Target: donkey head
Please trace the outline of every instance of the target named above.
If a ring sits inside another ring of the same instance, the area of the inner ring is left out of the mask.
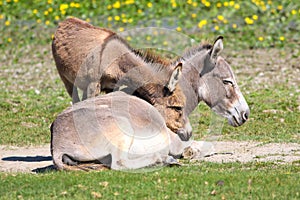
[[[221,35],[214,43],[212,47],[208,49],[204,58],[204,64],[202,69],[199,73],[200,77],[199,81],[198,94],[201,100],[205,101],[206,104],[216,113],[228,119],[229,124],[236,127],[242,125],[249,117],[250,111],[247,103],[240,90],[235,78],[232,70],[229,64],[219,55],[223,48],[223,38]]]
[[[128,80],[126,81],[120,81],[121,85],[126,85],[125,89],[121,89],[126,93],[130,93],[143,99],[151,104],[158,110],[165,120],[167,127],[179,135],[182,140],[187,141],[191,136],[192,129],[187,116],[184,111],[185,107],[185,96],[180,87],[178,83],[180,79],[182,70],[182,63],[179,63],[176,67],[171,70],[168,67],[155,65],[150,64],[150,70],[146,69],[148,67],[139,68],[135,68],[138,70],[135,72],[131,71],[125,75],[128,77],[122,80]]]

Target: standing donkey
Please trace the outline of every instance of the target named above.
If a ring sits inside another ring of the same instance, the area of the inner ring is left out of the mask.
[[[83,100],[92,97],[97,96],[101,91],[106,92],[111,92],[115,90],[121,90],[129,94],[132,94],[145,100],[156,108],[164,118],[168,128],[179,135],[182,139],[187,140],[191,137],[191,127],[187,116],[184,111],[185,97],[178,83],[180,79],[182,70],[182,63],[177,63],[173,66],[168,66],[162,62],[158,63],[149,61],[137,53],[121,38],[114,33],[108,30],[95,27],[81,20],[74,18],[70,18],[60,23],[53,40],[52,46],[52,50],[58,72],[69,94],[73,99],[74,103],[78,102],[79,98],[77,88],[83,89]]]

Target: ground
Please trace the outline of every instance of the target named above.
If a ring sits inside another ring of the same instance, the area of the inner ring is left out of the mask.
[[[242,89],[245,94],[267,88],[271,88],[275,85],[283,85],[288,88],[296,88],[295,94],[290,95],[297,95],[297,105],[296,109],[288,112],[300,112],[300,99],[299,92],[300,78],[299,74],[300,68],[299,61],[299,51],[292,49],[259,49],[233,50],[229,51],[224,50],[223,55],[234,68],[235,73]],[[300,157],[300,144],[294,143],[271,143],[255,142],[249,140],[245,141],[220,141],[214,143],[214,147],[217,154],[207,157],[200,158],[200,160],[215,162],[249,162],[256,161],[261,162],[272,161],[280,163],[299,163]],[[23,67],[26,59],[14,64],[15,68],[9,68],[0,73],[3,81],[12,83],[5,86],[5,91],[22,90],[27,87],[33,88],[37,85],[42,85],[43,88],[52,87],[54,82],[58,80],[58,75],[51,59],[51,54],[49,49],[40,49],[44,52],[43,59],[43,63],[34,62],[34,60],[40,60],[40,58],[33,58],[33,61],[27,61],[34,64],[31,68]],[[52,165],[49,143],[42,146],[18,147],[4,145],[0,146],[0,171],[11,172],[31,172]],[[284,111],[276,108],[263,110],[263,112],[276,114]],[[32,84],[32,80],[47,80],[42,82]],[[22,126],[34,127],[31,123],[27,125],[25,121]],[[8,65],[12,64],[6,58],[4,63]],[[292,134],[299,138],[299,133],[297,131]],[[63,87],[60,82],[57,86]],[[42,66],[52,66],[45,68]],[[40,92],[37,88],[36,93]],[[22,79],[19,78],[22,74]],[[51,122],[45,121],[49,124]],[[19,84],[20,80],[22,84]]]
[[[209,145],[209,148],[204,148],[204,151],[211,153],[211,146],[215,154],[206,157],[200,156],[189,161],[193,164],[196,161],[203,161],[223,163],[232,162],[238,162],[242,163],[251,162],[274,162],[279,164],[292,163],[300,160],[300,144],[292,143],[272,143],[264,144],[260,142],[233,142],[228,141],[224,142],[214,142]],[[5,172],[34,172],[32,173],[41,172],[46,169],[53,169],[53,168],[49,145],[45,145],[43,146],[22,147],[0,146],[0,171]]]

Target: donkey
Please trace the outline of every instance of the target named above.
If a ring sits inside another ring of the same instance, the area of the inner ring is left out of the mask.
[[[226,61],[220,54],[223,49],[223,37],[219,36],[212,45],[208,44],[200,45],[187,50],[185,54],[179,58],[178,58],[176,62],[181,62],[183,66],[183,76],[180,81],[181,89],[182,87],[187,100],[185,112],[187,116],[196,108],[200,101],[204,101],[214,112],[223,117],[227,118],[230,125],[235,127],[240,126],[246,122],[250,114],[250,109],[243,95],[240,90],[231,66]]]
[[[111,92],[115,90],[120,90],[132,94],[145,100],[155,107],[165,119],[167,127],[187,141],[191,136],[191,127],[187,116],[182,108],[185,103],[185,98],[178,83],[181,77],[182,63],[176,63],[176,66],[167,66],[162,63],[154,63],[141,56],[133,49],[121,38],[109,30],[95,27],[81,20],[74,18],[69,18],[59,24],[52,43],[52,51],[58,72],[69,94],[73,99],[74,103],[78,102],[79,98],[77,88],[83,90],[83,100],[92,97],[96,96],[102,92]]]
[[[51,126],[51,152],[55,167],[59,170],[74,170],[78,169],[82,170],[95,169],[101,169],[101,165],[116,170],[126,170],[170,164],[178,164],[174,157],[182,154],[184,148],[188,146],[188,142],[183,141],[165,125],[164,118],[152,105],[141,99],[120,91],[116,91],[108,94],[97,96],[75,104],[59,114]]]
[[[155,63],[164,63],[165,65],[172,66],[172,63],[182,63],[183,68],[182,77],[179,82],[180,85],[185,95],[187,101],[185,111],[187,116],[196,108],[201,101],[203,101],[216,113],[228,119],[230,125],[235,127],[240,126],[246,122],[249,117],[250,111],[247,103],[240,90],[231,67],[220,54],[223,49],[223,37],[219,36],[212,45],[207,43],[198,45],[194,47],[187,49],[183,55],[173,60],[167,59],[160,56],[152,51],[146,50],[136,50],[137,54],[145,57]]]

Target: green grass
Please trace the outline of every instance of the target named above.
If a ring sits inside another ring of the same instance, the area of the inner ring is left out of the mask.
[[[20,174],[10,175],[4,173],[0,174],[1,182],[0,195],[2,199],[90,199],[100,197],[103,199],[250,199],[299,199],[300,195],[299,189],[300,185],[299,178],[299,166],[290,166],[261,163],[237,164],[221,164],[199,163],[199,165],[182,167],[166,167],[160,170],[146,173],[133,173],[112,171],[94,172],[51,172],[37,175],[25,174]]]
[[[201,116],[192,118],[192,122],[194,127],[195,137],[198,139],[204,138],[213,135],[217,135],[222,136],[222,139],[235,140],[253,140],[267,142],[300,142],[300,127],[299,122],[300,118],[299,105],[299,92],[295,87],[287,88],[281,85],[266,89],[260,89],[256,91],[251,91],[249,95],[245,95],[251,111],[250,118],[248,122],[242,126],[235,128],[228,125],[226,120],[221,119],[212,114],[212,113],[206,105],[200,104],[197,112],[201,112]],[[214,128],[211,124],[213,121],[212,117],[215,117],[217,122]],[[220,132],[211,132],[208,128],[216,130]],[[224,125],[221,130],[217,127]]]
[[[193,34],[195,38],[209,39],[218,35],[226,35],[232,45],[238,46],[257,47],[282,47],[286,45],[297,47],[299,43],[300,15],[300,7],[296,0],[292,1],[288,0],[276,1],[259,0],[245,1],[229,1],[225,0],[213,1],[206,1],[193,0],[179,1],[163,0],[158,3],[150,3],[146,0],[98,1],[86,1],[86,2],[66,0],[50,0],[46,1],[34,0],[29,3],[23,0],[2,0],[0,3],[0,29],[1,33],[0,42],[0,48],[4,48],[12,46],[17,47],[34,43],[40,44],[49,42],[54,29],[60,21],[69,16],[74,16],[89,21],[98,26],[107,27],[119,32],[138,27],[167,27],[174,30],[188,34]]]
[[[300,142],[299,82],[297,77],[300,37],[300,7],[299,2],[286,0],[278,1],[225,1],[195,1],[175,1],[164,0],[159,3],[148,4],[149,1],[143,0],[124,1],[72,1],[52,0],[47,1],[1,0],[0,5],[0,123],[0,145],[10,145],[23,146],[44,144],[50,142],[49,126],[58,114],[68,106],[71,100],[58,76],[51,54],[51,38],[59,22],[69,16],[73,16],[89,21],[95,25],[109,28],[120,33],[135,28],[152,26],[166,28],[188,35],[188,41],[192,38],[197,41],[206,40],[212,41],[219,35],[224,35],[225,54],[229,51],[229,59],[233,61],[238,60],[232,67],[239,72],[237,76],[242,90],[251,110],[250,120],[241,127],[233,128],[214,116],[212,121],[211,112],[202,102],[199,108],[191,117],[195,139],[206,139],[214,134],[220,136],[222,140],[251,140],[267,142]],[[96,172],[49,172],[38,174],[22,174],[0,173],[0,199],[90,199],[94,198],[113,199],[300,199],[299,160],[291,164],[279,165],[275,163],[264,163],[256,162],[245,164],[238,163],[214,164],[206,162],[182,167],[166,168],[157,171],[145,173],[132,173],[112,171]],[[176,54],[178,49],[182,52],[184,44],[180,39],[166,43],[169,37],[155,37],[153,33],[124,38],[131,43],[148,42],[151,47],[162,47],[162,52],[169,51],[170,54]],[[271,74],[267,82],[255,82],[258,74],[266,71],[265,75],[277,65],[281,67]],[[265,54],[260,57],[260,53],[246,54],[249,48],[265,48]],[[268,56],[270,46],[281,50]],[[284,59],[281,63],[268,62],[273,59]],[[278,82],[276,76],[282,74],[287,76],[280,76]],[[294,63],[288,62],[294,58]],[[240,54],[246,55],[240,58]],[[170,44],[173,49],[169,50]],[[214,126],[210,125],[214,121]]]

